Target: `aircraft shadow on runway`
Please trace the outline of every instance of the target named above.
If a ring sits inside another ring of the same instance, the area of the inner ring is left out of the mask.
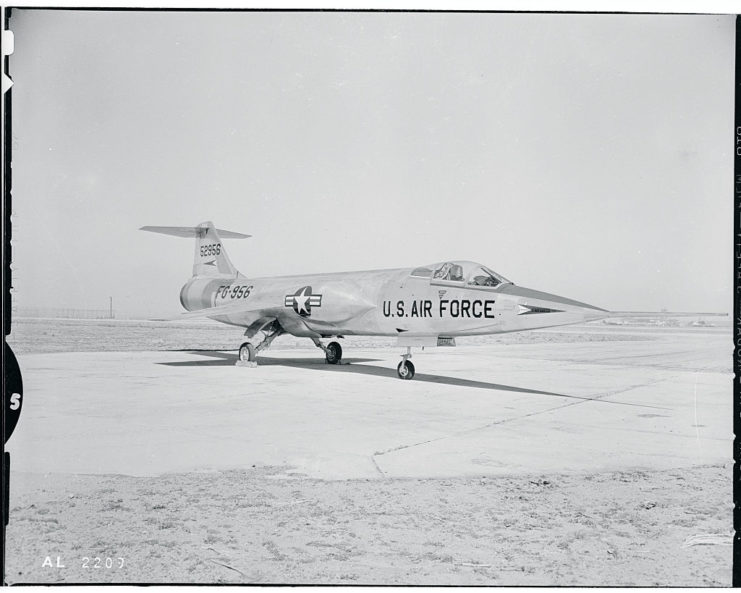
[[[211,358],[213,360],[193,360],[156,363],[165,366],[183,367],[193,366],[197,367],[208,366],[234,366],[237,361],[237,355],[228,352],[208,350],[172,350],[176,352],[185,352]],[[324,359],[319,357],[313,358],[275,358],[259,356],[257,358],[258,365],[263,366],[280,365],[307,368],[313,365],[325,367],[334,365],[328,365]],[[349,358],[342,360],[348,363],[377,362],[382,359],[362,358]]]
[[[391,378],[399,382],[397,374],[395,369],[356,363],[378,362],[384,359],[358,358],[351,358],[343,359],[344,364],[334,365],[329,365],[321,357],[311,358],[282,358],[257,356],[258,366],[283,366],[328,372],[356,373],[360,374]],[[413,381],[456,386],[547,396],[597,402],[630,405],[637,405],[624,402],[616,402],[540,390],[432,374],[416,373]],[[162,365],[180,367],[233,366],[237,360],[236,354],[221,351],[203,350],[177,350],[210,358],[210,360],[195,360],[164,362],[156,363]]]

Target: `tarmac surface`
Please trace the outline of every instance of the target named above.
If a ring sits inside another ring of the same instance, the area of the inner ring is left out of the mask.
[[[572,342],[515,344],[491,343],[434,349],[413,354],[418,375],[411,382],[397,379],[398,349],[358,348],[345,345],[343,365],[326,365],[318,349],[266,350],[255,368],[235,367],[236,352],[221,351],[73,352],[18,355],[24,378],[25,398],[20,422],[9,443],[15,471],[43,473],[154,475],[170,472],[249,468],[253,466],[285,466],[297,474],[325,479],[505,475],[539,472],[589,472],[627,468],[663,469],[729,462],[732,454],[731,339],[727,332],[644,330],[645,340],[617,339],[584,342],[576,332]]]

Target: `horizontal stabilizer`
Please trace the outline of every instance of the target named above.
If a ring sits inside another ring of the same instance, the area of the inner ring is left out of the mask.
[[[139,229],[141,230],[178,237],[189,238],[196,238],[204,236],[208,229],[205,227],[187,227],[165,226],[144,226]],[[220,238],[242,239],[251,237],[251,235],[235,232],[219,229],[215,229]]]

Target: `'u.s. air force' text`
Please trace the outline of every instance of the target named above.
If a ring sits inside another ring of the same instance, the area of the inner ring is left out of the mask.
[[[484,300],[478,299],[474,300],[462,299],[451,300],[441,299],[435,308],[432,300],[413,300],[410,305],[402,299],[395,302],[383,300],[383,313],[385,317],[444,317],[459,318],[463,317],[472,318],[495,318],[495,300],[491,299]]]

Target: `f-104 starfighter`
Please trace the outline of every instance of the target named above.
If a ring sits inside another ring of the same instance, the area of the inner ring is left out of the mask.
[[[246,238],[250,235],[216,229],[210,221],[192,227],[144,226],[141,230],[195,239],[193,274],[180,291],[180,302],[187,311],[180,318],[209,318],[227,324],[244,327],[247,340],[239,347],[239,360],[255,363],[257,354],[281,334],[310,338],[324,353],[328,364],[338,364],[342,357],[342,348],[337,340],[350,335],[395,337],[399,347],[405,349],[397,369],[399,378],[412,379],[416,371],[411,361],[413,347],[455,345],[455,337],[506,333],[586,322],[611,316],[607,310],[568,298],[519,286],[486,266],[475,262],[454,260],[407,268],[275,277],[249,278],[236,269],[227,254],[221,239]]]

